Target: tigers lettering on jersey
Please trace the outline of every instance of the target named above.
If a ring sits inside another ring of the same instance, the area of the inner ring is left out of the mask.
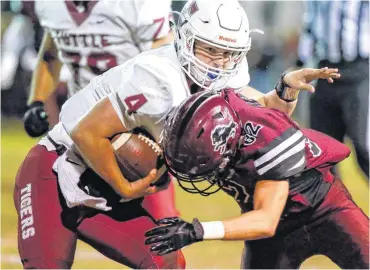
[[[21,223],[22,239],[25,240],[35,235],[35,229],[33,225],[34,223],[32,204],[31,197],[31,183],[29,183],[22,189],[21,190],[21,194],[20,209],[19,214],[21,221]]]

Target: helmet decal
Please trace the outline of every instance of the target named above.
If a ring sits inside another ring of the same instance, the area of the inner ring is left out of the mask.
[[[221,35],[217,38],[219,38],[219,40],[227,41],[235,43],[238,41],[234,38],[226,37]]]
[[[198,193],[205,196],[212,194],[220,190],[225,183],[234,177],[234,173],[232,165],[237,155],[237,151],[240,141],[245,139],[241,137],[241,131],[242,127],[238,115],[222,95],[217,94],[213,91],[202,91],[191,96],[175,109],[174,113],[170,117],[166,119],[163,141],[164,154],[168,170],[177,180],[181,188],[191,193]]]
[[[211,135],[212,145],[214,145],[214,151],[218,151],[222,154],[225,152],[227,144],[230,138],[235,138],[236,132],[237,123],[231,121],[229,125],[219,125],[215,127],[212,131]]]

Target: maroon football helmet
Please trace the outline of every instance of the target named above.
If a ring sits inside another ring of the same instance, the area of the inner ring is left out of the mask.
[[[166,120],[163,136],[163,145],[167,166],[169,170],[176,178],[183,189],[191,193],[199,193],[205,196],[209,195],[219,190],[232,175],[233,171],[231,167],[238,145],[241,134],[241,128],[240,121],[237,115],[226,100],[218,94],[208,91],[204,91],[193,95],[187,99],[178,107],[169,114]]]

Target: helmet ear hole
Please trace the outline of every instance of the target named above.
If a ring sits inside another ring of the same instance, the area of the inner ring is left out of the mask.
[[[204,133],[204,128],[202,128],[199,132],[197,136],[197,139],[201,137],[200,136]]]
[[[219,119],[224,118],[224,114],[223,116],[222,112],[219,112],[215,114],[212,116],[212,119]]]

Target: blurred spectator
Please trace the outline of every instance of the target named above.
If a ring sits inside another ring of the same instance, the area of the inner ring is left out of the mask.
[[[34,45],[34,33],[31,21],[29,18],[21,14],[15,14],[10,23],[3,36],[1,67],[2,72],[1,81],[1,87],[2,91],[10,89],[13,84],[16,71],[20,62],[23,69],[30,71],[34,68],[37,55],[33,45]]]
[[[369,1],[355,1],[308,1],[305,6],[304,21],[304,30],[301,35],[299,46],[297,63],[298,68],[314,58],[318,63],[318,68],[329,66],[333,68],[339,68],[342,77],[333,85],[322,79],[318,82],[315,93],[312,97],[310,103],[310,118],[311,128],[325,133],[342,142],[346,134],[352,139],[356,151],[358,163],[365,174],[369,177],[369,150],[368,139],[370,135],[369,130],[368,112],[369,108],[369,56],[370,42],[369,37],[370,33],[369,24]]]
[[[291,1],[240,1],[248,16],[252,28],[258,28],[264,30],[264,35],[256,35],[253,40],[252,49],[248,54],[248,58],[251,77],[250,86],[266,93],[272,89],[276,80],[280,74],[280,71],[288,66],[289,58],[294,57],[298,40],[298,35],[300,31],[300,26],[302,5],[300,1],[295,2]]]
[[[16,115],[21,116],[24,112],[26,108],[26,102],[30,79],[30,73],[35,67],[37,56],[37,51],[41,41],[42,33],[42,29],[39,25],[23,6],[21,1],[5,1],[1,3],[2,11],[2,15],[9,15],[2,18],[2,29],[6,29],[2,36],[2,44],[1,75],[0,79],[1,87],[1,101],[2,113],[6,115]],[[4,11],[11,11],[6,13]]]

